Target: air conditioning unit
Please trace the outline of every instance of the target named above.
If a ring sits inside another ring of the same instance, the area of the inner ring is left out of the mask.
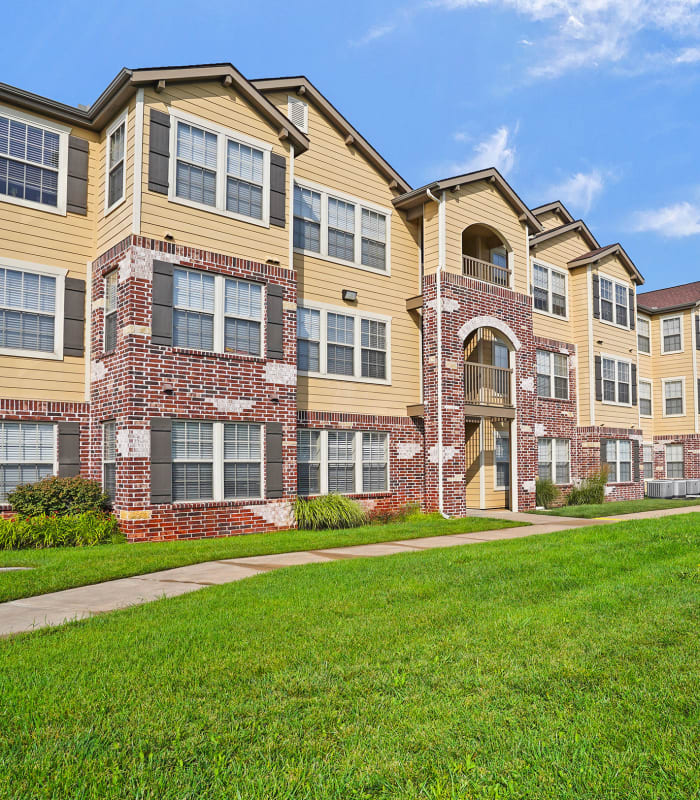
[[[646,495],[651,498],[664,499],[669,499],[673,497],[673,481],[665,480],[648,480],[646,483]]]
[[[691,480],[686,480],[686,492],[687,496],[694,495],[700,495],[700,480],[693,479]]]
[[[673,497],[679,498],[681,497],[685,497],[687,492],[687,480],[673,480]]]

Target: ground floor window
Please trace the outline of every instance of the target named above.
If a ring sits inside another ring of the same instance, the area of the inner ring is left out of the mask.
[[[0,502],[5,502],[8,496],[18,485],[36,482],[54,474],[56,455],[56,443],[55,426],[51,423],[0,422]]]
[[[570,440],[561,438],[539,438],[538,443],[538,477],[542,480],[550,480],[557,484],[570,484]]]
[[[608,466],[608,483],[623,482],[630,482],[632,478],[632,446],[630,440],[621,440],[610,439],[601,441],[601,465]]]
[[[103,467],[103,489],[113,502],[116,495],[116,421],[111,420],[103,423],[103,445],[102,449]]]
[[[388,491],[388,433],[370,432],[299,429],[297,433],[297,466],[298,494],[303,495],[325,494],[331,492],[345,494]]]
[[[643,474],[645,480],[653,479],[654,475],[654,449],[653,445],[645,445],[643,447]]]
[[[666,477],[670,479],[682,479],[684,476],[684,460],[683,445],[679,443],[666,444]]]
[[[509,486],[510,464],[510,455],[509,432],[497,430],[495,433],[495,466],[496,470],[495,479],[495,489],[507,489]]]

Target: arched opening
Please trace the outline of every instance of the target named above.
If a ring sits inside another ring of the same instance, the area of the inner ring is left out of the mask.
[[[482,223],[476,223],[465,228],[462,233],[462,266],[463,274],[490,283],[507,287],[511,285],[511,269],[512,251],[506,239],[499,234],[494,228]]]

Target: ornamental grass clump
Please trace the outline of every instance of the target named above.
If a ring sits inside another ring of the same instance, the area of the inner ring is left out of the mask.
[[[549,479],[538,479],[536,482],[536,505],[546,509],[551,507],[559,498],[560,492],[557,486]]]
[[[125,539],[120,533],[117,522],[111,515],[88,512],[71,516],[55,516],[39,515],[28,517],[19,516],[9,519],[0,519],[0,550],[43,549],[47,548],[92,546],[105,543],[119,543]]]
[[[598,505],[604,503],[605,499],[605,489],[608,478],[608,473],[607,469],[602,469],[598,472],[592,474],[582,481],[578,487],[573,487],[567,499],[567,505],[571,506],[582,505]]]
[[[312,498],[306,498],[298,497],[295,502],[294,509],[297,528],[304,530],[342,529],[358,527],[367,524],[368,520],[367,514],[360,504],[342,495],[336,494],[330,494]]]

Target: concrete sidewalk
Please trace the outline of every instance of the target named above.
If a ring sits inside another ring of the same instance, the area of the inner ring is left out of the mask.
[[[207,586],[233,582],[264,572],[292,566],[351,558],[373,557],[544,534],[580,527],[610,523],[627,519],[653,518],[676,514],[700,512],[700,506],[637,513],[618,518],[586,519],[494,511],[477,512],[472,515],[528,522],[530,526],[396,541],[205,562],[158,572],[65,590],[8,602],[0,604],[0,636],[30,631],[101,613],[187,593]]]

